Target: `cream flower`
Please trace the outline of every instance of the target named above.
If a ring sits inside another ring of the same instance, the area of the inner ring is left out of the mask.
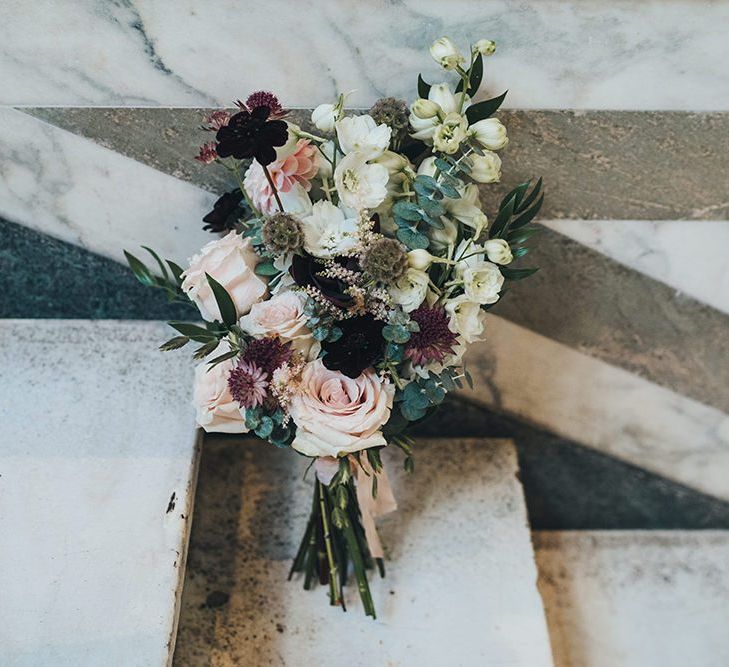
[[[432,106],[424,104],[424,100],[417,100],[411,107],[409,121],[413,131],[410,136],[416,139],[424,141],[428,144],[432,143],[436,131],[448,114],[459,112],[461,96],[453,93],[447,83],[431,85],[427,99],[438,107],[435,115],[425,118],[419,117],[419,114],[432,111]],[[465,96],[463,105],[460,111],[461,115],[471,105],[470,97]]]
[[[398,282],[395,286],[390,288],[390,295],[394,302],[402,307],[405,312],[411,312],[416,309],[425,301],[428,291],[429,279],[428,275],[425,271],[416,269],[411,267],[407,269],[406,273]]]
[[[208,363],[202,363],[195,368],[193,398],[193,403],[196,409],[196,422],[207,432],[236,433],[244,433],[248,432],[238,404],[232,397],[228,388],[228,376],[234,365],[234,360],[228,360],[215,365],[211,368]],[[222,354],[220,345],[212,356]]]
[[[311,115],[311,121],[321,132],[331,132],[335,129],[335,124],[338,118],[339,111],[337,105],[329,103],[321,104],[315,108]]]
[[[497,265],[487,261],[480,261],[480,262],[464,270],[462,276],[464,291],[467,298],[480,304],[488,304],[495,303],[499,298],[499,294],[504,282],[504,278],[499,270]]]
[[[449,154],[457,152],[462,142],[466,139],[468,125],[465,117],[455,112],[451,112],[446,115],[441,124],[438,125],[433,135],[433,145],[436,150]]]
[[[443,37],[438,39],[431,45],[429,50],[432,57],[440,66],[448,70],[451,70],[465,63],[465,58],[452,41],[447,37]]]
[[[385,124],[377,125],[372,117],[366,114],[358,116],[348,116],[336,122],[336,131],[340,146],[345,155],[355,152],[359,153],[365,160],[372,160],[380,156],[389,146],[391,135],[391,128]]]
[[[368,164],[361,154],[353,152],[344,157],[337,165],[334,175],[335,185],[341,201],[344,205],[357,211],[364,209],[376,208],[387,196],[387,186],[389,178],[388,170],[384,166],[377,164]]]
[[[339,372],[327,369],[320,358],[307,364],[302,372],[300,390],[292,397],[288,412],[298,428],[291,447],[308,456],[340,456],[368,448],[387,444],[380,430],[389,419],[395,388],[372,369],[365,370],[358,378],[352,379]]]
[[[485,148],[494,151],[504,148],[508,143],[508,138],[506,128],[497,118],[487,118],[479,121],[470,126],[468,130],[468,135],[473,135],[478,142]]]
[[[485,312],[481,308],[479,303],[468,300],[465,294],[448,301],[445,305],[445,309],[450,317],[449,326],[450,330],[459,335],[467,344],[481,340],[481,335],[484,329]]]
[[[344,253],[355,247],[357,243],[357,219],[345,217],[345,212],[328,201],[324,200],[314,203],[311,214],[303,219],[304,237],[304,248],[313,256],[323,258],[331,258]]]
[[[478,52],[485,56],[489,56],[494,54],[496,50],[496,43],[492,40],[485,39],[481,39],[476,42],[475,47]]]
[[[475,184],[471,183],[462,188],[462,197],[457,199],[444,198],[444,204],[449,214],[454,218],[463,224],[475,230],[477,237],[479,232],[486,227],[488,223],[488,219],[479,206],[480,203],[479,198],[478,188]]]
[[[283,340],[292,344],[292,348],[302,353],[306,358],[310,358],[313,349],[319,350],[319,346],[314,341],[310,330],[306,325],[308,317],[304,312],[304,297],[300,292],[292,291],[286,291],[278,294],[265,301],[254,304],[249,313],[240,319],[240,325],[243,330],[255,337],[259,338],[272,335],[277,335]]]
[[[260,259],[252,247],[250,239],[245,239],[233,231],[221,239],[213,241],[203,247],[200,254],[192,258],[189,268],[183,273],[182,289],[197,306],[203,319],[207,321],[220,320],[221,316],[215,297],[206,277],[206,273],[210,275],[226,289],[236,307],[238,315],[243,315],[249,312],[252,305],[263,298],[267,292],[267,283],[253,271]]]
[[[509,245],[507,241],[503,239],[492,239],[484,242],[484,249],[489,260],[494,263],[502,265],[508,264],[514,259]]]
[[[470,174],[471,178],[476,181],[482,183],[490,183],[499,182],[501,175],[501,160],[497,154],[487,150],[482,155],[474,154],[469,157],[472,162],[472,166]]]

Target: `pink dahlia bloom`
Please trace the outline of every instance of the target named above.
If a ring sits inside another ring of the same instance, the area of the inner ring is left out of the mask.
[[[316,153],[318,149],[305,139],[300,139],[297,143],[294,152],[283,159],[274,162],[268,165],[268,170],[277,189],[280,193],[287,193],[298,183],[308,192],[311,188],[311,182],[318,170]],[[262,168],[257,161],[253,161],[245,176],[244,185],[246,191],[254,204],[262,213],[270,215],[277,211],[277,207],[273,192]]]

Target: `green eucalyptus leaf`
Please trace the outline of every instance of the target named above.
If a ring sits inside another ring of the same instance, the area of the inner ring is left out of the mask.
[[[425,416],[425,409],[415,407],[407,403],[404,402],[400,404],[400,410],[403,417],[409,421],[416,421],[420,419]]]
[[[273,262],[260,262],[255,267],[254,271],[257,275],[268,276],[272,276],[277,274],[281,272],[273,265]]]
[[[400,201],[395,203],[392,209],[393,214],[405,220],[412,221],[418,221],[421,217],[421,211],[417,204],[410,202]]]
[[[442,194],[451,199],[457,199],[461,198],[461,196],[457,189],[452,185],[446,182],[442,182],[438,185]]]
[[[396,233],[396,238],[410,249],[427,249],[429,245],[429,240],[426,235],[410,228],[400,228]]]

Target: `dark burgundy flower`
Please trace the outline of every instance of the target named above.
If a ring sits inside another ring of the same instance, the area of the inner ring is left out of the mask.
[[[216,110],[211,113],[203,120],[202,129],[210,131],[216,131],[228,124],[231,115],[229,112],[222,110]]]
[[[291,347],[289,343],[283,343],[279,337],[266,337],[261,339],[255,339],[251,340],[242,355],[241,360],[251,363],[268,375],[272,375],[274,371],[291,358]]]
[[[345,309],[351,306],[355,300],[346,292],[348,285],[342,281],[333,278],[329,278],[318,275],[327,268],[322,262],[309,255],[294,255],[290,271],[291,276],[300,287],[312,287],[319,291],[327,300],[337,307]],[[351,268],[347,264],[343,263],[344,268]]]
[[[223,158],[231,156],[237,159],[246,159],[255,158],[263,167],[275,161],[276,157],[275,147],[283,146],[288,138],[288,131],[286,122],[282,120],[270,120],[271,110],[266,106],[258,106],[250,110],[244,108],[230,119],[227,125],[219,129],[216,136],[218,142],[217,149],[218,155]]]
[[[268,107],[271,118],[280,118],[286,113],[276,95],[267,91],[256,91],[248,97],[244,105],[238,102],[239,107],[244,107],[250,110],[260,106]]]
[[[228,230],[234,229],[239,218],[245,215],[247,209],[240,206],[243,196],[241,189],[236,189],[222,195],[213,205],[213,210],[208,213],[202,220],[206,223],[203,227],[204,230],[216,233],[221,233]]]
[[[417,365],[424,365],[429,362],[435,361],[442,362],[446,355],[454,353],[453,347],[457,341],[457,336],[448,328],[449,318],[444,309],[440,307],[422,306],[410,313],[410,318],[419,324],[419,331],[412,333],[405,349],[405,356]]]
[[[199,152],[195,159],[205,164],[210,164],[216,160],[218,156],[216,149],[216,144],[213,142],[207,142],[200,147]]]
[[[365,315],[340,321],[336,325],[343,330],[342,336],[336,341],[323,343],[322,347],[325,352],[322,360],[325,367],[331,370],[337,370],[351,378],[356,378],[367,368],[373,365],[382,358],[385,345],[385,341],[382,335],[384,323],[369,315]]]
[[[230,372],[228,378],[228,385],[231,395],[239,404],[242,408],[252,408],[262,404],[266,398],[267,394],[268,381],[263,370],[259,368],[256,364],[241,360]]]

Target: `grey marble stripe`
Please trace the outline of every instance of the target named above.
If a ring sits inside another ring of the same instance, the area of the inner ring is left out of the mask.
[[[498,187],[485,189],[485,200],[494,203],[511,186],[529,176],[544,175],[550,192],[543,211],[544,218],[663,220],[690,219],[729,220],[729,181],[725,176],[729,167],[729,113],[507,110],[500,114],[510,131],[511,143],[503,155],[503,183]],[[30,108],[25,111],[65,129],[90,138],[110,148],[180,178],[217,192],[232,182],[227,172],[218,166],[202,167],[191,158],[208,135],[195,129],[205,111],[197,109],[105,108]],[[295,115],[304,119],[307,113],[299,111]]]

